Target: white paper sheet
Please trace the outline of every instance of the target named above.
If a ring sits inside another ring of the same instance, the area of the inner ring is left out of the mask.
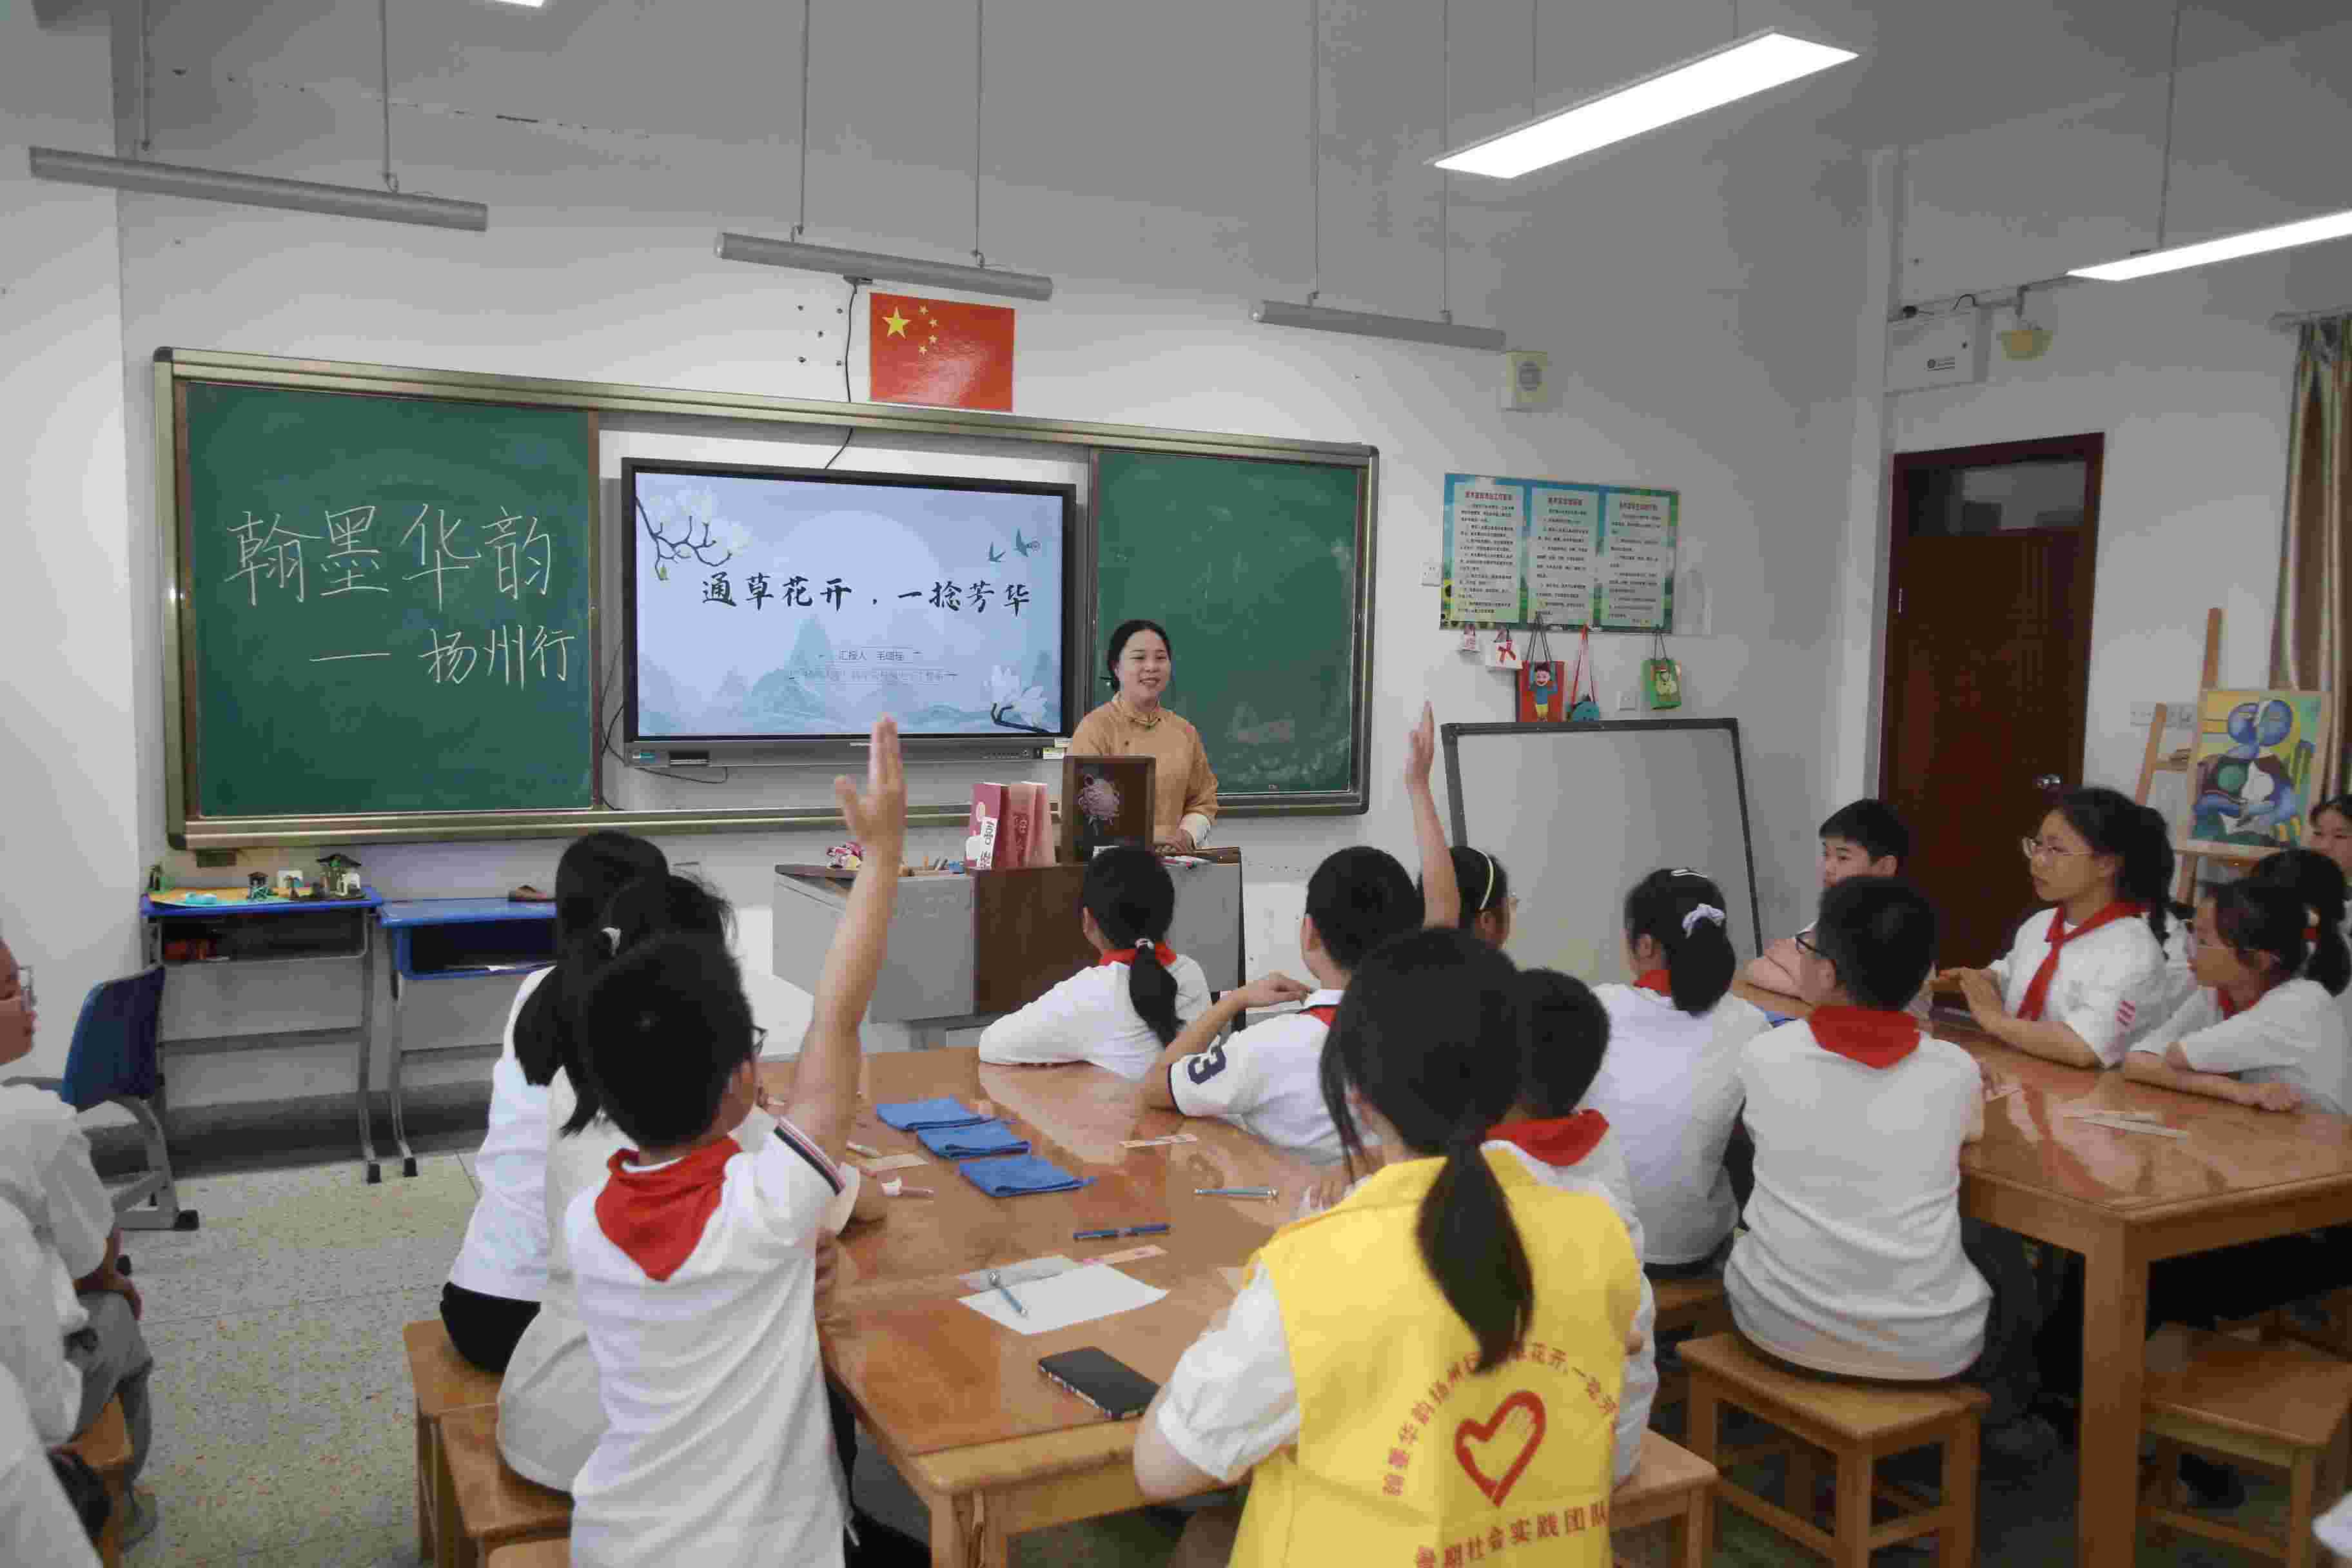
[[[1107,1265],[1082,1267],[1044,1279],[1011,1286],[1027,1315],[1017,1314],[995,1289],[960,1299],[962,1305],[1024,1336],[1033,1336],[1147,1306],[1163,1298],[1168,1292],[1146,1285]]]

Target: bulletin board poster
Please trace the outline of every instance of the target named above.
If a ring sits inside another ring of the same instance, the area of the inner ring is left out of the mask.
[[[1678,490],[1448,473],[1444,489],[1441,621],[1443,626],[1590,628],[1600,631],[1671,632],[1680,496]]]

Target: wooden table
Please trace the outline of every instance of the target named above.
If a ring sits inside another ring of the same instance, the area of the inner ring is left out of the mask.
[[[982,1098],[1042,1155],[1095,1184],[1077,1192],[990,1199],[942,1159],[890,1174],[935,1190],[935,1198],[892,1200],[887,1221],[847,1237],[824,1342],[827,1367],[874,1437],[930,1509],[932,1560],[937,1568],[999,1568],[1014,1534],[1143,1506],[1130,1464],[1137,1421],[1108,1422],[1041,1376],[1040,1356],[1092,1344],[1164,1384],[1182,1352],[1234,1297],[1239,1267],[1292,1212],[1311,1168],[1226,1125],[1141,1109],[1139,1087],[1094,1067],[982,1067],[971,1048],[871,1056],[872,1100],[886,1102],[951,1094],[976,1107]],[[970,1290],[960,1273],[1055,1253],[1083,1261],[1151,1244],[1164,1255],[1117,1267],[1169,1295],[1148,1307],[1037,1336],[1017,1335],[957,1303]],[[885,1153],[925,1152],[914,1136],[886,1127],[866,1104],[851,1137]],[[1165,1236],[1077,1243],[1074,1230],[1170,1222]],[[1194,1188],[1254,1184],[1281,1189],[1275,1201],[1194,1197]],[[1193,1143],[1129,1151],[1120,1142],[1184,1130]],[[767,1069],[780,1087],[790,1064]]]
[[[2079,1440],[2078,1558],[2084,1568],[2123,1568],[2134,1561],[2148,1265],[2154,1261],[2352,1221],[2352,1120],[2316,1112],[2267,1113],[2038,1058],[2000,1044],[1967,1019],[1938,1010],[1932,1033],[1962,1046],[2023,1087],[1987,1107],[1985,1138],[1962,1151],[1963,1214],[2081,1254],[2084,1260],[2084,1381]],[[2190,1136],[2179,1139],[2121,1131],[2063,1116],[2068,1109],[2126,1109],[2158,1114]],[[1801,1015],[1804,1003],[1740,983],[1739,994],[1771,1011]]]

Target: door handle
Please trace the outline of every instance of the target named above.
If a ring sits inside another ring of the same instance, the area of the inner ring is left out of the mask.
[[[2063,786],[2063,781],[2060,775],[2053,773],[2039,775],[2032,781],[2035,788],[2047,794],[2054,795],[2060,792]]]

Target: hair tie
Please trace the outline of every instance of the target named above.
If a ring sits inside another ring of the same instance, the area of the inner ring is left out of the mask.
[[[607,942],[608,955],[617,955],[622,938],[622,932],[619,928],[608,926],[602,929],[602,933]]]
[[[1133,944],[1135,952],[1139,955],[1149,953],[1158,956],[1158,944],[1153,939],[1147,937],[1139,937]]]
[[[1478,851],[1486,865],[1486,878],[1485,887],[1478,902],[1476,912],[1483,912],[1488,908],[1494,890],[1496,868],[1496,862],[1489,852]]]
[[[1682,922],[1683,932],[1687,938],[1701,921],[1708,921],[1718,926],[1725,924],[1726,916],[1723,910],[1711,905],[1702,903],[1696,906],[1685,914]]]

